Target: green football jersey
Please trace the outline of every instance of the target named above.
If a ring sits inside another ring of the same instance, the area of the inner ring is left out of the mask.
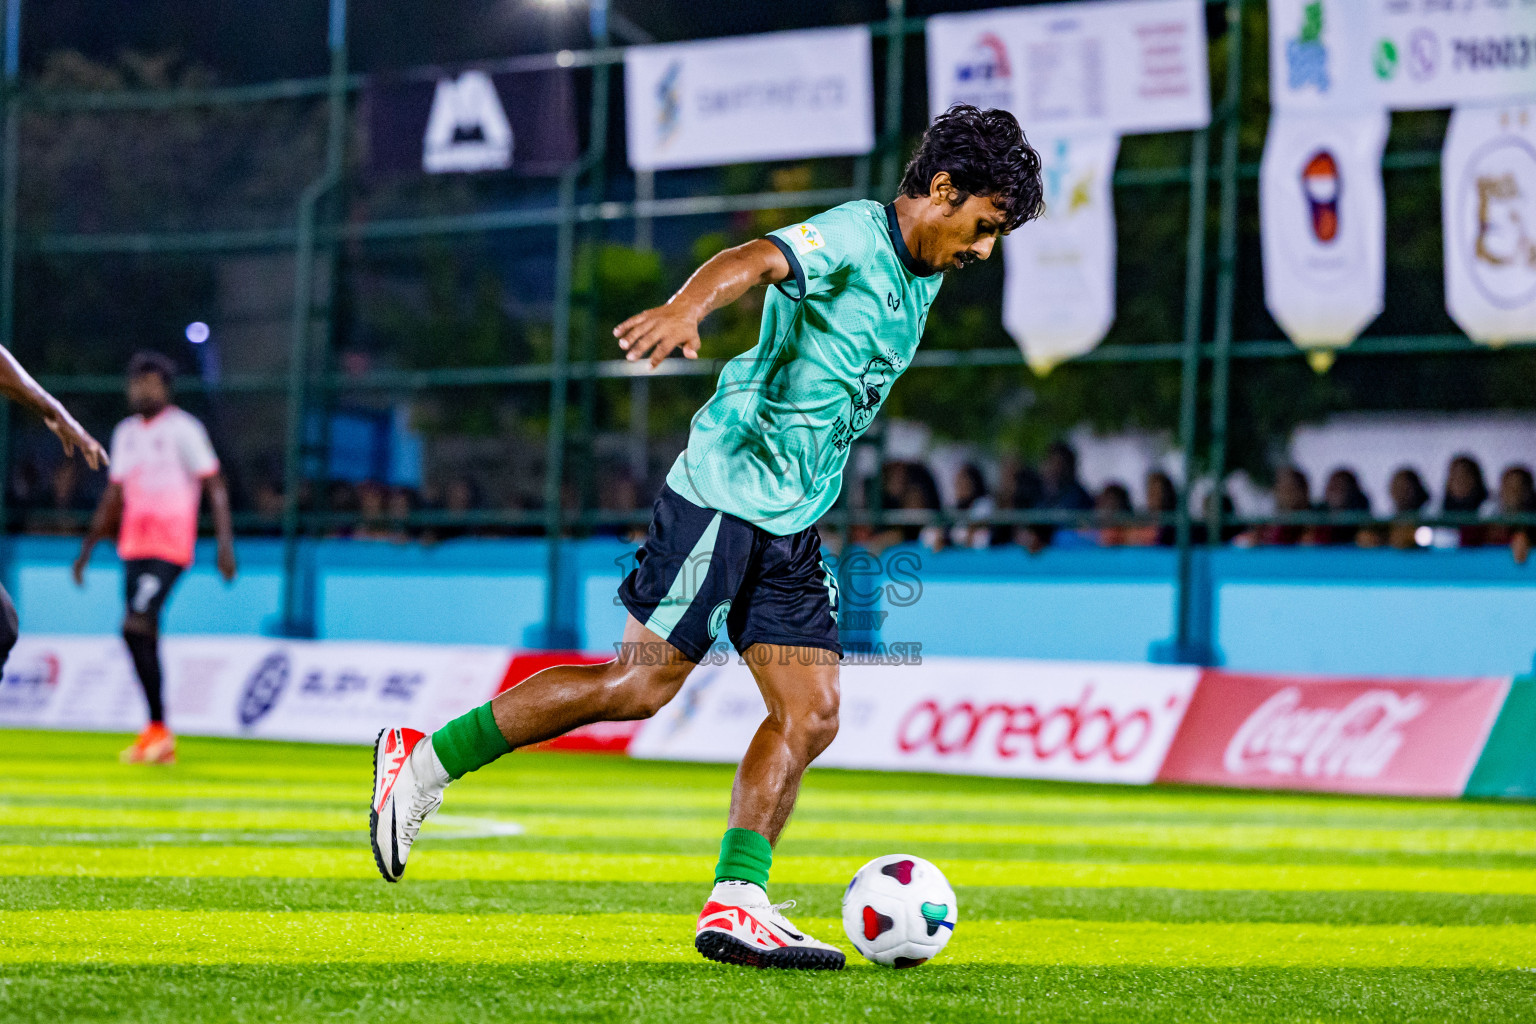
[[[688,444],[670,470],[666,484],[688,501],[740,517],[775,535],[789,535],[809,527],[835,503],[852,442],[871,424],[892,383],[911,363],[942,275],[925,275],[902,241],[894,209],[872,201],[854,201],[767,236],[787,258],[793,275],[767,294],[758,344],[726,363],[713,396],[692,419]]]

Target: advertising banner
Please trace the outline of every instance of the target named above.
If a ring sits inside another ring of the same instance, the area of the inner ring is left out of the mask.
[[[1266,307],[1291,340],[1302,347],[1337,347],[1347,345],[1381,313],[1385,302],[1385,204],[1380,165],[1391,119],[1387,111],[1377,110],[1361,113],[1275,113],[1271,118],[1260,175],[1260,218]]]
[[[1247,788],[1266,788],[1439,797],[1460,797],[1509,690],[1509,679],[1411,680],[1295,678],[1206,671],[1158,776],[1159,781]]]
[[[256,637],[166,637],[162,642],[167,717],[174,731],[185,734],[346,743],[372,742],[380,728],[398,724],[429,731],[489,698],[503,681],[511,651],[502,648],[446,645],[289,641]],[[25,636],[16,644],[0,680],[0,726],[136,732],[145,724],[144,700],[119,637]]]
[[[1369,60],[1361,59],[1370,30],[1369,0],[1269,0],[1270,96],[1272,111],[1301,113],[1343,108],[1380,108],[1377,85]]]
[[[1269,0],[1271,100],[1274,110],[1298,111],[1323,109],[1339,103],[1402,110],[1449,108],[1459,104],[1536,97],[1536,0],[1298,0]]]
[[[379,175],[410,173],[459,173],[509,170],[533,176],[558,174],[578,157],[574,90],[571,74],[567,69],[490,75],[477,69],[435,80],[370,78],[365,93],[369,134],[370,171]]]
[[[1355,59],[1369,62],[1378,81],[1380,99],[1389,109],[1406,110],[1444,108],[1468,102],[1536,97],[1536,0],[1368,0],[1369,32]],[[1331,0],[1330,10],[1359,0]]]
[[[700,42],[632,47],[625,51],[626,132],[629,163],[636,170],[661,170],[759,161],[864,154],[874,146],[873,95],[870,34],[867,26],[787,32]]]
[[[1446,302],[1451,318],[1475,341],[1489,345],[1536,340],[1536,103],[1524,105],[1463,106],[1453,112],[1442,153],[1442,205]]]
[[[1129,134],[1200,128],[1210,123],[1204,6],[1199,0],[1086,0],[1082,2],[1037,5],[931,17],[926,27],[930,109],[936,115],[957,102],[1011,110],[1032,138],[1090,134]]]
[[[1003,323],[1035,373],[1047,373],[1058,364],[1097,347],[1115,320],[1116,240],[1112,179],[1119,143],[1118,135],[1039,140],[1046,214],[1023,231],[1012,232],[1003,239],[1004,273]]]
[[[1198,669],[1181,667],[926,657],[919,664],[846,666],[842,671],[841,727],[837,738],[816,763],[823,766],[1143,784],[1153,781],[1195,688]],[[728,664],[696,668],[678,696],[635,734],[628,750],[632,756],[659,759],[737,762],[767,712],[748,668],[733,659]]]

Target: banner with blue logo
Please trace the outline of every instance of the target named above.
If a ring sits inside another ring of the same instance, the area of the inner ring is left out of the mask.
[[[1269,0],[1271,106],[1288,111],[1371,105],[1397,110],[1450,108],[1462,103],[1536,97],[1536,2],[1529,0],[1291,0]]]
[[[873,93],[870,32],[866,26],[787,32],[737,38],[629,48],[625,55],[625,90],[628,157],[631,168],[648,171],[763,161],[864,154],[874,146]]]
[[[930,109],[934,115],[958,102],[1013,111],[1030,137],[1143,133],[1202,128],[1210,122],[1204,5],[1198,0],[1085,0],[933,17],[926,22]]]

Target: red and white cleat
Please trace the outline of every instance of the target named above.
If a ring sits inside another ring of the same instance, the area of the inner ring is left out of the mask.
[[[813,970],[841,970],[845,964],[845,955],[835,947],[808,937],[787,920],[780,911],[794,907],[794,901],[770,905],[763,890],[754,884],[726,883],[717,884],[698,919],[695,946],[704,957],[718,962],[752,967]]]
[[[120,760],[125,763],[174,764],[176,759],[175,746],[175,738],[162,723],[152,722],[138,736],[134,743],[120,753]]]
[[[376,865],[387,882],[397,882],[403,874],[410,849],[424,820],[440,806],[448,779],[436,757],[426,734],[408,728],[390,728],[380,732],[374,747],[374,788],[370,811],[370,837]]]

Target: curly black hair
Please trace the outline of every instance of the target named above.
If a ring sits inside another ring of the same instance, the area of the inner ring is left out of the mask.
[[[1013,230],[1044,213],[1040,155],[1030,145],[1016,118],[1005,109],[982,110],[970,104],[956,104],[935,118],[905,170],[900,187],[901,195],[912,197],[928,196],[933,177],[941,171],[948,172],[953,183],[965,196],[976,195],[994,198],[1007,214],[1007,230]]]
[[[176,364],[172,359],[158,352],[143,350],[135,353],[130,359],[127,370],[127,376],[131,378],[150,373],[159,375],[168,387],[174,385],[177,372]]]

